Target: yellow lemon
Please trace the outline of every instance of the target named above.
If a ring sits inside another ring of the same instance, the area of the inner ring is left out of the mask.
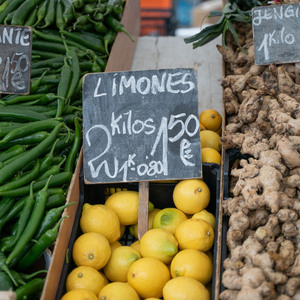
[[[77,266],[90,266],[98,270],[105,266],[109,259],[111,254],[111,250],[110,245],[106,237],[99,233],[93,232],[88,232],[90,233],[85,233],[81,235],[75,240],[72,253],[74,261]]]
[[[190,277],[195,279],[199,281],[205,285],[211,281],[213,272],[213,264],[210,258],[204,253],[194,249],[187,249],[180,251],[176,254],[171,263],[170,269],[171,271],[171,275],[173,278],[178,277]]]
[[[149,258],[142,258],[133,263],[130,268],[128,272],[128,283],[136,290],[140,297],[145,298],[154,297],[161,298],[163,288],[170,279],[170,273],[168,267],[163,263],[157,259],[148,257]]]
[[[138,219],[138,210],[139,196],[138,192],[134,191],[121,191],[116,193],[115,193],[108,198],[105,202],[106,206],[111,208],[115,211],[119,218],[121,224],[124,225],[131,225],[137,223]]]
[[[122,282],[114,282],[107,284],[100,292],[98,296],[98,300],[140,300],[140,299],[137,293],[134,288],[129,285],[128,283]]]
[[[153,220],[153,228],[159,228],[164,229],[174,234],[177,227],[180,223],[187,219],[187,217],[183,212],[176,208],[170,207],[169,208],[165,208],[159,211],[155,216]]]
[[[117,241],[115,242],[110,245],[111,246],[111,250],[112,252],[115,248],[120,247],[123,245],[118,241]]]
[[[201,219],[193,218],[185,221],[180,224],[176,229],[175,236],[178,242],[180,249],[195,249],[200,251],[205,252],[209,251],[212,247],[214,240],[214,231],[211,225],[207,222]]]
[[[140,240],[140,252],[143,257],[150,257],[155,258],[166,264],[168,264],[172,259],[178,251],[178,243],[173,234],[165,229],[151,229],[144,234]]]
[[[221,154],[216,150],[212,148],[202,148],[201,151],[201,157],[202,163],[215,163],[220,165],[221,163]]]
[[[163,299],[166,300],[210,300],[210,293],[203,284],[196,280],[192,278],[188,277],[178,277],[174,278],[167,282],[163,289]]]
[[[61,300],[75,300],[73,299],[80,300],[98,300],[98,299],[95,293],[90,290],[86,289],[73,289],[75,290],[71,290],[62,296]]]
[[[199,179],[187,179],[179,182],[175,187],[173,193],[173,200],[176,207],[177,208],[186,214],[194,214],[206,208],[209,203],[210,199],[210,191],[207,185],[203,180]]]
[[[149,298],[143,299],[146,300],[160,300],[160,298],[151,297]]]
[[[127,280],[127,276],[128,270],[132,263],[141,258],[141,256],[139,252],[132,247],[128,246],[124,246],[116,248],[112,251],[111,256],[108,262],[104,268],[103,270],[105,275],[108,279],[108,280],[113,281],[126,282]]]
[[[221,146],[220,137],[216,132],[209,130],[202,130],[204,131],[200,131],[200,137],[201,149],[204,148],[212,148],[219,152],[221,150]]]
[[[192,217],[193,218],[198,218],[202,219],[206,221],[211,225],[214,230],[215,228],[215,216],[211,213],[208,211],[204,209],[199,212],[195,213]]]
[[[83,288],[88,289],[92,291],[97,295],[104,286],[105,285],[107,281],[104,275],[103,274],[92,267],[88,266],[79,266],[71,271],[67,277],[66,282],[66,290],[67,292],[74,289]]]
[[[80,220],[80,227],[83,233],[92,232],[97,232],[102,234],[108,239],[109,243],[113,243],[119,239],[121,234],[120,227],[120,223],[117,215],[114,210],[109,207],[102,204],[97,204],[93,205],[86,203],[83,206],[83,208]]]
[[[130,247],[132,247],[140,253],[140,244],[139,240],[137,240],[131,244],[130,243]]]
[[[152,229],[153,227],[153,220],[155,216],[160,210],[161,209],[155,208],[150,212],[148,214],[148,230]],[[129,231],[131,235],[138,239],[138,224],[134,224],[129,227]]]
[[[216,110],[212,109],[207,109],[203,111],[202,111],[199,117],[200,123],[204,125],[206,129],[214,131],[216,131],[221,127],[222,123],[222,118],[220,114]]]

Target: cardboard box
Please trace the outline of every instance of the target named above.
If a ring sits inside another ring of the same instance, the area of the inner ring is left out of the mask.
[[[82,150],[81,150],[76,168],[71,181],[67,198],[67,203],[74,202],[78,204],[67,207],[64,213],[70,216],[64,220],[61,225],[54,249],[41,298],[41,300],[51,300],[55,299],[56,293],[60,278],[61,273],[66,255],[68,251],[68,246],[79,202],[79,174],[82,164]],[[140,10],[139,1],[133,0],[127,0],[122,19],[121,21],[127,30],[136,42],[134,43],[123,33],[118,33],[112,48],[105,72],[122,71],[130,70],[140,30],[140,18],[139,20]]]

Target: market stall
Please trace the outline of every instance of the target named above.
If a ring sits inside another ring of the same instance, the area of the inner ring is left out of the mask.
[[[118,299],[245,299],[296,299],[299,295],[299,163],[299,16],[299,1],[230,1],[224,4],[223,12],[213,13],[220,21],[202,29],[195,36],[177,37],[140,37],[140,5],[136,0],[118,1],[45,0],[41,1],[0,0],[0,96],[0,265],[3,289],[0,293],[0,299],[103,299],[112,295]]]

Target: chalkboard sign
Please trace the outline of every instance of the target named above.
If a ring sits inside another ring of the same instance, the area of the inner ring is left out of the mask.
[[[294,4],[274,5],[257,7],[252,10],[252,22],[255,53],[255,63],[258,65],[264,65],[274,63],[283,63],[300,62],[300,3]]]
[[[84,177],[87,184],[98,183],[131,182],[171,179],[200,178],[202,173],[198,111],[198,98],[196,73],[194,69],[169,69],[153,70],[87,74],[84,78],[83,87],[83,141]]]
[[[32,42],[32,31],[30,27],[18,26],[6,26],[0,25],[0,93],[11,94],[28,94],[30,91],[30,69]]]

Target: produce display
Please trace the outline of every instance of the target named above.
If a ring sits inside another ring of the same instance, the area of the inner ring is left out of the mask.
[[[37,299],[43,287],[46,273],[43,253],[55,242],[61,222],[69,216],[63,214],[66,203],[66,197],[82,143],[82,104],[81,91],[83,76],[87,73],[104,71],[116,34],[121,31],[126,32],[120,20],[126,1],[118,0],[99,1],[67,0],[0,0],[0,24],[31,26],[33,30],[30,95],[1,95],[0,105],[0,252],[1,286],[1,290],[13,289],[19,299]]]
[[[240,46],[232,35],[226,35],[226,44],[218,47],[225,63],[225,73],[222,83],[224,91],[224,106],[226,114],[226,124],[221,141],[224,148],[238,148],[245,158],[234,163],[231,170],[229,198],[223,202],[224,213],[229,216],[226,244],[230,253],[223,263],[224,270],[222,280],[225,289],[220,295],[220,299],[298,299],[300,294],[299,265],[300,258],[299,239],[299,224],[300,151],[300,96],[295,64],[286,64],[254,65],[254,45],[251,25],[234,23]],[[299,3],[299,1],[281,1],[281,3]]]
[[[76,299],[84,295],[89,299],[161,299],[167,300],[186,299],[209,299],[213,273],[213,246],[215,234],[215,211],[210,209],[216,206],[209,187],[203,179],[186,179],[171,184],[173,192],[170,196],[171,201],[166,206],[155,199],[150,197],[148,217],[148,231],[138,240],[137,231],[139,192],[125,188],[116,191],[110,190],[110,195],[103,199],[98,195],[96,202],[85,198],[80,218],[78,232],[72,248],[72,259],[70,271],[66,276],[65,285],[65,291],[62,296],[61,300]],[[160,184],[156,182],[158,190]]]

